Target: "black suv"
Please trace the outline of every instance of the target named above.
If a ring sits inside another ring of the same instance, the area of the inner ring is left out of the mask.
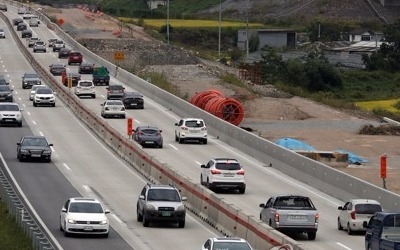
[[[186,209],[182,201],[186,201],[187,197],[181,197],[179,191],[174,187],[170,185],[156,185],[148,183],[142,190],[139,196],[137,203],[137,221],[142,222],[144,227],[148,227],[151,222],[171,222],[178,223],[179,228],[184,228],[185,224]]]
[[[135,108],[140,109],[144,109],[144,101],[143,96],[141,93],[137,92],[125,92],[123,97],[121,99],[126,109],[131,109]]]
[[[24,89],[28,88],[28,89],[32,88],[33,85],[41,85],[41,80],[40,76],[36,73],[25,73],[22,77],[22,88]]]
[[[13,89],[10,88],[9,85],[0,85],[0,102],[13,102],[13,97],[12,93]]]

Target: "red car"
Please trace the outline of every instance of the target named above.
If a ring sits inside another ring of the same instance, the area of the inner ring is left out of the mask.
[[[83,60],[83,57],[81,53],[80,52],[76,52],[72,51],[69,53],[68,60],[68,65],[74,64],[78,63],[76,64],[81,64]]]

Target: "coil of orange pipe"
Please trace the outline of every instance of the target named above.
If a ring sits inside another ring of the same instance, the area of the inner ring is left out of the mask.
[[[244,109],[240,102],[232,97],[228,98],[224,97],[220,91],[216,90],[209,90],[197,93],[191,98],[190,102],[200,108],[222,119],[235,125],[239,125],[242,120],[243,120],[244,116]]]

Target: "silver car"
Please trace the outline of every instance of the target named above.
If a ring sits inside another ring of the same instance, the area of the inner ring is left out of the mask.
[[[121,100],[108,100],[101,104],[102,108],[101,111],[101,116],[105,118],[112,117],[120,117],[124,119],[125,119],[126,115],[126,111],[124,106]]]
[[[5,103],[0,103],[0,124],[15,124],[19,127],[22,127],[22,115],[21,113],[22,109],[20,109],[17,103],[9,102],[3,102]]]
[[[163,131],[154,126],[139,126],[132,132],[134,132],[133,136],[132,136],[134,140],[144,147],[148,147],[149,146],[161,148],[163,147],[163,138],[161,132]]]
[[[44,88],[42,87],[46,88],[48,86],[42,85],[33,85],[31,89],[30,88],[29,96],[29,100],[32,101],[33,101],[33,98],[35,94],[37,89],[40,88]]]
[[[211,238],[207,239],[205,243],[203,244],[201,249],[204,250],[218,250],[222,249],[233,250],[251,250],[253,249],[248,242],[244,239],[240,238],[235,238],[226,237],[222,238]]]

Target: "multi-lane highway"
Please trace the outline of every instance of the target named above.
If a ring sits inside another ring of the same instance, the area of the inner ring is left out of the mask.
[[[157,225],[156,227],[144,228],[136,219],[135,202],[145,182],[132,168],[116,156],[78,120],[64,104],[58,101],[55,108],[47,107],[34,107],[28,98],[28,90],[21,89],[21,75],[32,70],[18,49],[9,34],[5,40],[0,40],[0,65],[14,90],[14,98],[24,109],[23,113],[25,123],[23,128],[7,127],[0,129],[0,151],[29,199],[47,225],[65,249],[126,249],[130,247],[137,250],[156,249],[199,249],[206,238],[217,234],[214,230],[194,216],[188,213],[186,227],[182,229]],[[350,236],[337,230],[337,208],[342,202],[265,165],[210,135],[208,145],[194,144],[177,144],[174,139],[174,124],[180,118],[169,110],[159,105],[156,101],[145,98],[145,110],[128,110],[128,117],[133,117],[135,125],[155,125],[163,130],[164,142],[164,149],[143,149],[148,153],[169,165],[194,182],[199,182],[200,174],[200,164],[206,163],[211,157],[224,157],[235,158],[241,162],[246,171],[247,190],[244,195],[223,193],[218,196],[258,219],[260,210],[259,204],[265,202],[272,195],[284,193],[302,194],[310,197],[318,208],[320,215],[320,223],[316,241],[308,241],[304,235],[295,237],[308,249],[364,249],[363,235]],[[110,219],[113,230],[108,239],[93,238],[89,237],[65,238],[59,230],[58,218],[60,208],[66,199],[76,195],[95,196],[101,199],[111,211]],[[53,163],[18,163],[15,155],[15,144],[19,137],[26,134],[43,134],[54,144]],[[106,100],[106,87],[97,87],[97,99],[82,99],[81,102],[100,116],[100,104]],[[49,51],[45,53],[35,53],[35,57],[45,69],[56,60],[66,64],[66,59],[58,59],[56,53]],[[45,41],[57,35],[42,25],[37,28],[32,28],[34,35]],[[108,123],[123,134],[126,130],[126,119],[106,119]],[[121,83],[112,77],[111,82],[124,84],[127,91],[134,89],[134,83]],[[6,15],[11,19],[17,16],[16,9],[10,7]],[[67,66],[69,70],[77,71],[77,66]],[[7,27],[1,20],[0,26]],[[92,78],[88,74],[82,78]]]

